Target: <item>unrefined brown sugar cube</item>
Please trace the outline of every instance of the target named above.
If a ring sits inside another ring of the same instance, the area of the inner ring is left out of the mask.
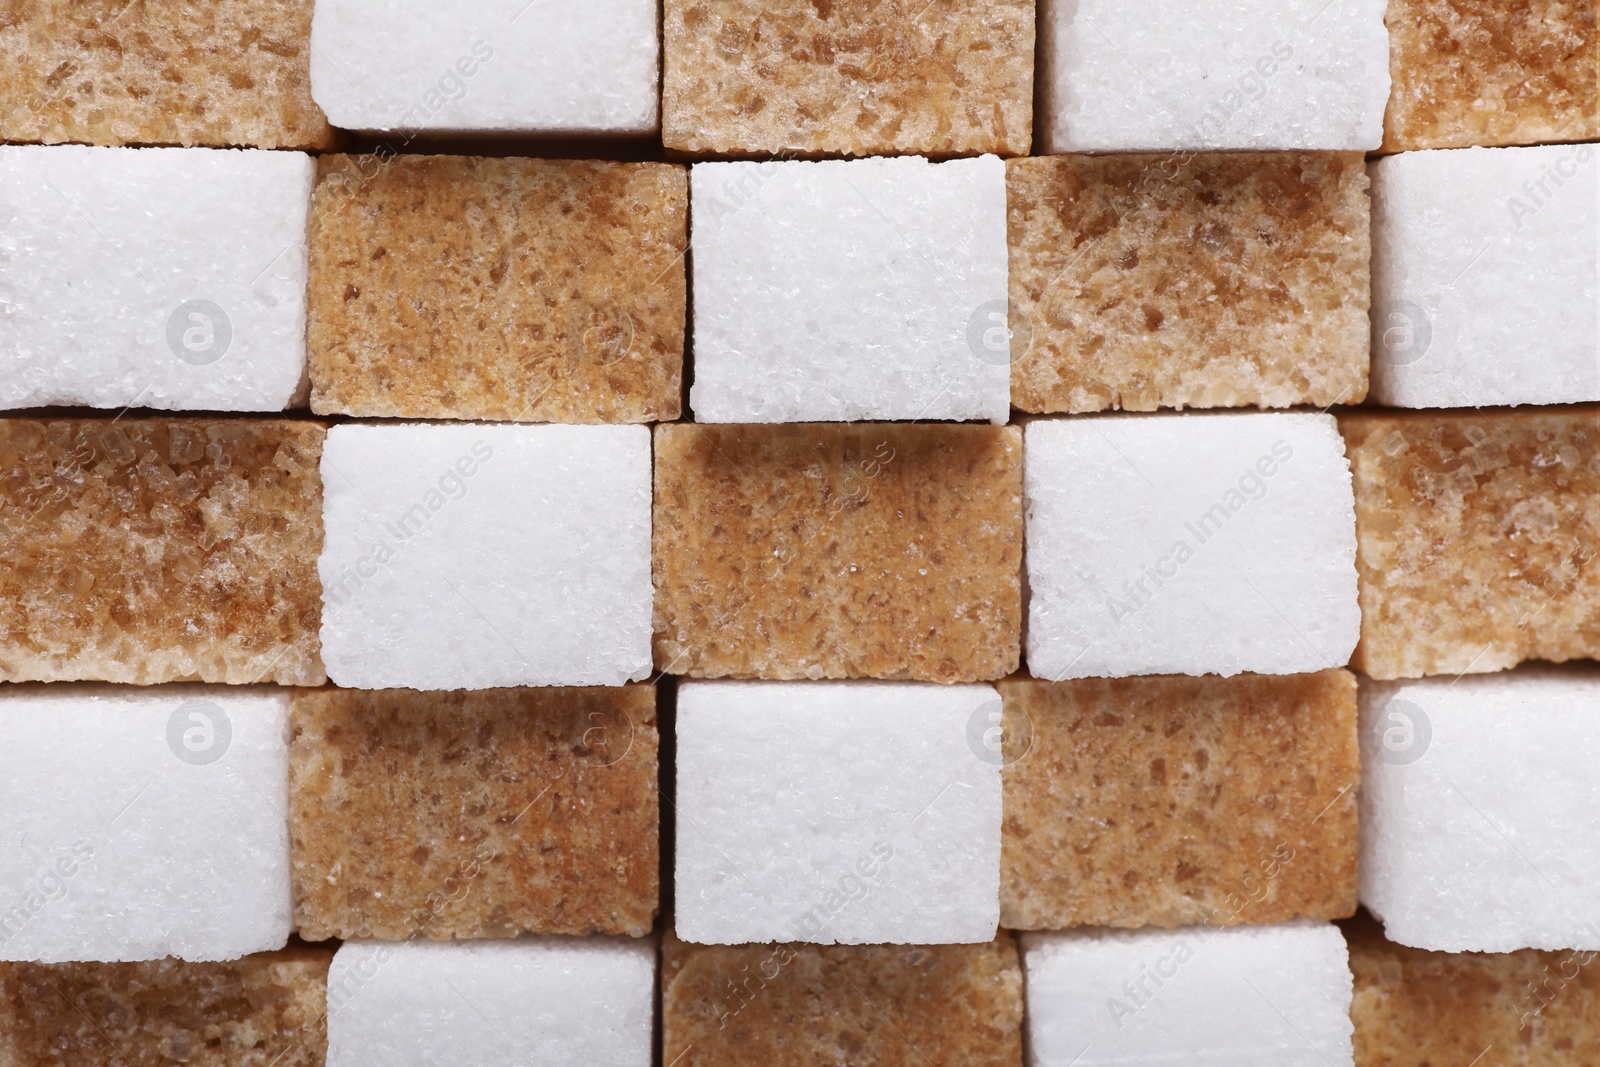
[[[593,423],[671,420],[679,415],[685,315],[686,170],[675,164],[413,155],[322,157],[312,211],[307,343],[314,412],[367,416]]]
[[[1600,1063],[1600,955],[1592,951],[1438,952],[1405,947],[1385,940],[1379,925],[1364,914],[1345,926],[1354,981],[1353,1009],[1355,1063],[1360,1067],[1426,1067],[1505,1065],[1509,1067],[1573,1067]]]
[[[1022,978],[1016,947],[1009,933],[992,942],[972,945],[910,946],[823,946],[794,944],[701,947],[666,938],[663,948],[663,1062],[676,1067],[810,1067],[822,1064],[872,1064],[878,1067],[926,1067],[927,1063],[968,1067],[1022,1067]]]
[[[1386,17],[1390,40],[1392,88],[1385,117],[1383,151],[1510,145],[1589,140],[1600,137],[1600,40],[1596,34],[1596,0],[1529,0],[1511,4],[1498,0],[1390,0]]]
[[[326,981],[333,953],[332,948],[293,947],[227,962],[201,963],[165,959],[134,963],[0,963],[0,1065],[7,1067],[168,1067],[176,1062],[192,1067],[322,1067],[326,1057]]]
[[[1022,437],[1019,428],[956,424],[864,424],[670,425],[656,428],[653,550],[656,667],[667,673],[692,676],[784,679],[877,678],[954,682],[996,679],[1014,671],[1021,655]]]
[[[1600,406],[1584,406],[1406,413],[1353,413],[1339,419],[1352,469],[1355,494],[1361,635],[1352,665],[1377,680],[1503,670],[1525,660],[1561,661],[1600,657]]]
[[[317,423],[287,419],[120,418],[0,419],[0,681],[98,680],[140,684],[193,680],[234,684],[320,684],[325,677],[319,654],[321,588],[315,565],[322,545],[320,458],[325,429]]]
[[[1361,153],[1193,153],[1160,155],[1072,155],[1008,160],[1009,323],[1012,330],[1012,404],[1034,413],[1355,403],[1366,397],[1369,361],[1370,253],[1368,179]]]
[[[1359,760],[1355,677],[1343,669],[1301,675],[1163,676],[1047,682],[1020,678],[1000,682],[1004,711],[1001,924],[1012,929],[1060,929],[1080,925],[1116,927],[1259,924],[1299,917],[1341,918],[1356,911]]]
[[[296,925],[305,938],[509,938],[525,933],[644,935],[650,931],[658,903],[657,733],[654,686],[498,689],[462,692],[298,690],[291,702],[290,843]]]
[[[310,96],[309,59],[312,0],[184,2],[177,0],[30,0],[6,5],[0,21],[0,140],[16,142],[236,146],[267,148],[327,148],[337,135]]]
[[[668,149],[717,154],[883,155],[912,153],[938,156],[985,153],[1020,156],[1029,152],[1032,136],[1035,13],[1033,0],[994,0],[980,4],[936,2],[877,3],[866,0],[665,0],[662,136]]]

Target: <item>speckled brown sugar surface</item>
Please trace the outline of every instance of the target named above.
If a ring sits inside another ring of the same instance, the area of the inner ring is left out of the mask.
[[[673,164],[411,155],[322,157],[311,222],[308,339],[313,411],[354,415],[586,423],[668,421],[680,415],[685,309],[687,170]]]
[[[1273,923],[1297,917],[1338,918],[1355,913],[1357,893],[1359,761],[1355,677],[1342,669],[1309,674],[1091,679],[1054,683],[1018,678],[999,684],[1005,707],[1004,819],[1002,828],[1001,923],[1011,929],[1062,929],[1079,925],[1126,927]]]
[[[312,0],[261,3],[248,0],[25,0],[0,9],[0,140],[18,142],[327,148],[337,135],[310,96],[309,59]]]
[[[1378,679],[1500,671],[1532,658],[1556,662],[1600,655],[1600,406],[1591,405],[1440,413],[1350,414],[1339,419],[1352,467],[1357,519],[1357,564],[1362,627],[1352,666]]]
[[[1030,0],[995,0],[980,4],[930,0],[665,0],[662,124],[665,147],[693,153],[830,155],[1028,153],[1032,138],[1034,3]]]
[[[1012,403],[1035,413],[1356,403],[1367,395],[1369,357],[1370,254],[1368,176],[1360,153],[1184,153],[1163,155],[1059,156],[1007,161],[1010,316],[1013,330]]]
[[[925,1067],[930,1064],[970,1067],[1022,1067],[1022,980],[1017,951],[1009,934],[989,944],[929,946],[846,946],[788,945],[700,947],[676,942],[669,934],[663,947],[663,1063],[678,1067],[737,1067],[872,1063],[878,1067]]]
[[[291,864],[297,928],[307,938],[508,938],[526,932],[573,934],[614,933],[642,936],[650,931],[659,901],[657,742],[654,686],[502,689],[461,692],[299,690],[291,702],[290,805]]]
[[[1476,1062],[1478,1067],[1596,1067],[1600,1064],[1600,954],[1582,951],[1486,953],[1443,953],[1410,948],[1386,942],[1377,924],[1364,915],[1346,925],[1354,983],[1352,1010],[1355,1062],[1363,1067],[1465,1067]]]
[[[191,963],[170,959],[133,963],[0,963],[0,1065],[7,1067],[169,1067],[177,1062],[192,1067],[322,1067],[326,1058],[326,982],[333,950],[302,946],[221,963]]]
[[[1600,54],[1594,0],[1391,0],[1386,17],[1390,40],[1392,89],[1385,114],[1384,152],[1418,149],[1535,144],[1600,138]]]
[[[870,424],[672,425],[656,429],[653,544],[656,667],[684,676],[787,679],[878,678],[955,682],[994,679],[1015,671],[1021,654],[1022,434],[1016,426]]]
[[[321,586],[315,568],[322,544],[320,457],[325,430],[317,422],[169,417],[146,419],[0,419],[0,681],[97,680],[141,684],[188,680],[235,684],[319,684],[325,680],[319,640]]]

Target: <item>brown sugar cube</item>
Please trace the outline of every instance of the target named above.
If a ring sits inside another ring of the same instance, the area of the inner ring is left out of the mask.
[[[1445,953],[1404,947],[1384,940],[1379,925],[1364,914],[1346,925],[1354,983],[1352,1010],[1356,1067],[1581,1067],[1600,1064],[1600,955],[1592,951],[1519,951],[1507,953]]]
[[[679,416],[685,315],[686,169],[674,164],[414,155],[322,157],[312,207],[308,309],[308,354],[314,412],[367,416],[590,423],[670,420]]]
[[[7,1067],[169,1067],[178,1062],[190,1067],[322,1067],[326,1058],[326,985],[333,949],[305,945],[226,962],[183,962],[171,958],[138,963],[0,963],[0,1065]]]
[[[1117,927],[1260,924],[1300,917],[1339,918],[1354,914],[1357,904],[1359,750],[1355,677],[1343,669],[1298,675],[1160,676],[1051,682],[1014,678],[999,684],[1005,711],[1000,923],[1012,929],[1060,929],[1081,925]]]
[[[237,146],[265,148],[327,148],[337,136],[310,96],[309,58],[312,0],[279,0],[270,4],[248,0],[30,0],[4,5],[0,29],[0,140],[15,142]]]
[[[656,429],[653,544],[655,663],[665,673],[693,676],[781,679],[876,678],[958,682],[1002,678],[1019,664],[1021,634],[1022,434],[1016,426],[878,424],[668,425]]]
[[[678,1067],[809,1067],[822,1064],[872,1064],[878,1067],[925,1067],[930,1064],[970,1067],[1022,1067],[1022,974],[1012,936],[1005,934],[987,944],[924,946],[828,946],[804,944],[704,947],[663,939],[663,1063]]]
[[[525,932],[648,934],[658,905],[658,742],[653,685],[619,687],[498,689],[463,692],[297,690],[291,701],[290,812],[291,866],[296,925],[305,938],[509,938]]]
[[[319,653],[321,590],[316,568],[322,542],[320,459],[325,430],[321,424],[285,419],[145,418],[0,419],[0,681],[96,680],[140,684],[193,680],[233,684],[319,684],[326,679]]]
[[[1593,140],[1600,134],[1600,40],[1596,34],[1596,0],[1526,0],[1514,4],[1496,0],[1390,0],[1386,17],[1390,43],[1391,91],[1385,116],[1383,151],[1392,152],[1417,149],[1540,144],[1549,142]]]
[[[1249,152],[1172,155],[1057,156],[1007,160],[1009,304],[1013,334],[1012,404],[1033,413],[1356,403],[1367,395],[1369,362],[1370,253],[1368,176],[1360,153]]]
[[[991,0],[985,3],[876,3],[865,0],[665,0],[662,124],[665,147],[686,152],[724,154],[872,155],[913,153],[939,156],[986,153],[1023,156],[1031,149],[1035,16],[1033,0]]]
[[[1352,468],[1355,498],[1361,634],[1352,665],[1376,680],[1501,671],[1529,659],[1556,661],[1600,657],[1600,406],[1585,406],[1479,411],[1350,414],[1339,418]]]

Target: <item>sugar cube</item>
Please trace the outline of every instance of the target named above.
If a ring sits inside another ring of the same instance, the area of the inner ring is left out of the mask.
[[[63,405],[230,411],[280,411],[292,404],[305,376],[306,229],[314,171],[313,160],[302,153],[179,148],[0,145],[0,215],[7,237],[0,265],[0,301],[8,320],[8,338],[0,354],[0,409]]]
[[[1155,674],[1299,673],[1345,664],[1358,635],[1354,518],[1349,468],[1333,417],[1306,413],[1265,414],[1129,415],[1034,421],[1026,430],[1027,554],[1029,586],[1028,665],[1033,676],[1048,679]]]
[[[287,822],[287,696],[280,690],[205,686],[27,686],[9,688],[0,698],[0,811],[7,813],[0,865],[0,959],[44,962],[149,960],[169,955],[188,960],[224,960],[284,946],[291,930]]]
[[[1047,152],[1254,149],[1372,150],[1379,146],[1390,83],[1388,38],[1384,24],[1386,0],[1353,0],[1335,5],[1323,0],[1207,0],[1181,5],[1093,0],[1040,0],[1039,20],[1041,83],[1039,138]]]
[[[662,124],[666,147],[686,152],[728,154],[954,155],[987,152],[1026,154],[1031,144],[1035,18],[1033,0],[995,0],[979,5],[840,5],[797,0],[665,0]]]
[[[654,525],[656,664],[665,673],[692,676],[790,679],[881,678],[950,682],[990,681],[1015,671],[1021,654],[1022,434],[1014,427],[931,425],[850,425],[718,426],[664,425],[656,429],[656,507]]]
[[[1600,282],[1596,282],[1600,261],[1600,167],[1593,144],[1406,152],[1373,162],[1373,399],[1390,407],[1423,408],[1559,403],[1600,400]]]
[[[69,0],[40,0],[10,7],[0,31],[0,140],[43,143],[241,145],[263,148],[328,148],[337,135],[310,97],[309,42],[313,0],[280,0],[266,5],[253,0],[150,0],[113,6]]]
[[[817,946],[801,944],[704,947],[663,939],[663,1063],[685,1067],[746,1067],[750,1064],[871,1064],[875,1067],[926,1067],[930,1064],[959,1064],[963,1067],[1017,1067],[1022,1061],[1022,976],[1012,935],[1003,932],[995,941],[976,945],[900,946]]]
[[[1600,752],[1593,714],[1600,703],[1600,672],[1545,667],[1485,677],[1438,678],[1362,685],[1361,732],[1364,775],[1361,803],[1361,903],[1383,923],[1389,939],[1408,946],[1445,951],[1506,952],[1524,948],[1600,950],[1600,856],[1593,848],[1600,791],[1593,769]]]
[[[386,424],[336,426],[330,430],[323,458],[325,543],[317,566],[323,585],[322,644],[331,679],[351,688],[472,689],[524,685],[617,685],[644,678],[650,670],[650,439],[645,427]]]
[[[996,754],[1003,762],[1004,812],[1001,865],[1001,923],[1009,929],[1058,929],[1080,925],[1128,927],[1268,923],[1299,917],[1342,918],[1355,913],[1357,895],[1357,796],[1360,777],[1355,677],[1343,669],[1303,675],[1211,677],[1164,676],[1046,682],[1016,677],[998,684],[1005,706]]]
[[[776,422],[949,419],[1006,422],[1009,416],[1009,339],[1006,327],[1006,201],[1004,164],[992,156],[936,163],[916,156],[860,160],[700,163],[691,172],[695,372],[689,400],[699,422]]]
[[[146,684],[169,681],[318,685],[325,680],[316,640],[319,590],[314,563],[322,537],[319,461],[325,428],[316,423],[286,420],[169,418],[53,419],[46,421],[0,418],[0,681],[100,680]]]
[[[312,215],[308,342],[313,411],[364,416],[577,422],[637,422],[678,418],[681,405],[688,197],[685,167],[656,163],[412,155],[386,160],[370,156],[322,156]]]
[[[1001,807],[1000,767],[981,742],[1000,701],[993,687],[866,682],[715,682],[683,684],[678,692],[675,914],[677,935],[690,942],[721,944],[791,941],[821,943],[972,943],[992,940],[997,926]]]
[[[1299,921],[1277,925],[1138,931],[1093,930],[1027,934],[1022,937],[1031,1059],[1033,1067],[1099,1067],[1185,1063],[1225,1063],[1233,1067],[1352,1067],[1352,981],[1345,939],[1332,924]]]
[[[646,133],[658,127],[659,29],[656,4],[647,0],[586,0],[582,4],[471,0],[442,4],[418,0],[318,0],[311,25],[311,94],[336,126],[363,131]]]
[[[1356,403],[1365,398],[1370,357],[1369,208],[1367,171],[1360,153],[1248,153],[1192,154],[1188,159],[1154,155],[1072,155],[1008,160],[1012,404],[1026,412],[1053,412]]]
[[[474,692],[363,691],[327,688],[295,691],[291,704],[289,816],[296,927],[306,939],[506,938],[525,932],[649,934],[658,904],[659,844],[655,691],[653,686],[504,689]]]
[[[1536,0],[1510,5],[1494,0],[1390,0],[1386,18],[1390,36],[1393,85],[1385,118],[1384,151],[1593,140],[1600,135],[1600,63],[1596,63],[1596,24],[1593,4],[1568,0]]]
[[[1350,413],[1339,418],[1352,466],[1356,504],[1362,634],[1352,665],[1377,679],[1501,671],[1529,659],[1556,661],[1600,656],[1600,571],[1592,565],[1600,548],[1600,410],[1589,408],[1538,407],[1506,412]]]
[[[419,1063],[482,1067],[505,1064],[595,1064],[607,1067],[650,1067],[655,951],[653,943],[618,939],[545,937],[463,943],[347,941],[336,952],[328,978],[328,1067],[410,1067]]]
[[[169,958],[140,962],[100,963],[0,963],[0,1063],[24,1067],[168,1067],[176,1061],[191,1067],[323,1067],[326,1050],[326,982],[333,950],[320,947],[295,947],[224,962],[185,962]]]

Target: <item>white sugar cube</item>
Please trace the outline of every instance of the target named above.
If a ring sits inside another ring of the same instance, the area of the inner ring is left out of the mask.
[[[1385,0],[1203,0],[1180,4],[1118,0],[1039,0],[1041,102],[1039,138],[1045,152],[1071,152],[1254,149],[1367,150],[1379,148],[1390,82]]]
[[[1505,674],[1361,684],[1361,902],[1383,922],[1388,939],[1414,947],[1443,951],[1507,952],[1523,948],[1600,950],[1600,734],[1600,671],[1523,668]]]
[[[701,422],[777,422],[932,419],[1008,421],[1010,405],[1005,172],[998,157],[987,156],[936,163],[917,157],[812,162],[784,161],[696,164],[691,171],[693,284],[695,335],[691,407]]]
[[[255,687],[19,685],[0,690],[0,960],[71,961],[134,961],[173,956],[188,960],[224,960],[284,946],[292,929],[287,810],[287,691]]]
[[[1420,408],[1562,403],[1600,400],[1600,213],[1600,153],[1590,144],[1421,151],[1388,156],[1372,164],[1373,224],[1373,350],[1371,399],[1389,406]]]
[[[322,656],[332,681],[356,688],[472,689],[524,685],[617,685],[647,677],[651,667],[651,447],[648,427],[635,426],[431,424],[396,423],[331,427],[322,456],[324,547],[318,565],[323,591]]]
[[[1033,421],[1025,435],[1026,556],[1030,589],[1027,660],[1032,676],[1049,679],[1156,674],[1291,674],[1344,665],[1355,647],[1359,629],[1352,483],[1341,439],[1332,416],[1304,413],[1118,415]]]
[[[659,35],[655,0],[450,0],[316,0],[311,29],[310,72],[312,97],[336,127],[366,131],[645,133],[658,127]]]
[[[1022,944],[1032,1067],[1130,1067],[1183,1064],[1225,1064],[1229,1067],[1350,1067],[1354,1062],[1351,1017],[1353,982],[1345,939],[1331,923],[1292,922],[1279,925],[1127,931],[1098,930],[1024,934]]]
[[[596,937],[578,938],[545,937],[473,942],[346,942],[336,951],[328,977],[328,1067],[502,1067],[506,1065],[593,1065],[597,1067],[647,1067],[651,1064],[655,951],[653,942]]]
[[[296,399],[306,372],[307,219],[316,164],[305,153],[197,148],[137,148],[58,146],[0,146],[0,317],[7,323],[0,337],[0,409],[53,405],[222,411],[280,411]]]
[[[679,689],[677,715],[676,933],[685,941],[716,944],[785,941],[821,943],[971,943],[991,941],[997,928],[1001,811],[1000,760],[988,734],[1002,705],[993,686],[868,682],[713,682],[685,684]]]

